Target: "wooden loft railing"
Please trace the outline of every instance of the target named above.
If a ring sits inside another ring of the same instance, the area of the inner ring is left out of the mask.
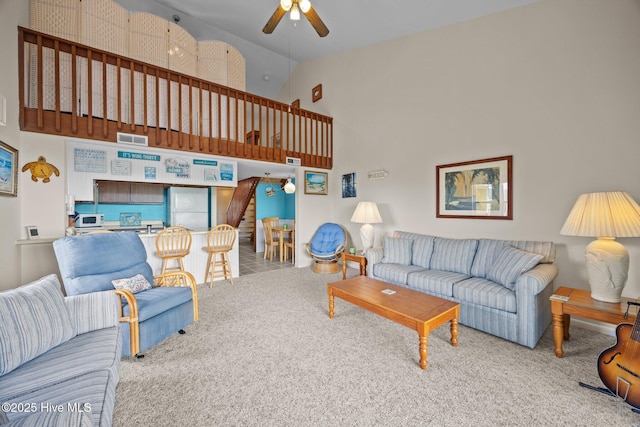
[[[238,90],[35,31],[19,27],[19,120],[21,129],[27,131],[114,142],[118,132],[147,136],[148,146],[221,156],[284,163],[287,157],[299,158],[303,166],[332,169],[333,127],[332,118]]]

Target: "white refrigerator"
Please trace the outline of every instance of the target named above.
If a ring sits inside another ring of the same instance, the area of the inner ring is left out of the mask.
[[[167,217],[170,226],[181,226],[194,231],[204,230],[209,227],[209,188],[179,187],[169,187],[167,191]]]

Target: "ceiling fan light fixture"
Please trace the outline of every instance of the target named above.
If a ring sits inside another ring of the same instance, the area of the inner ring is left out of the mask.
[[[300,10],[296,1],[292,5],[290,13],[290,19],[295,21],[300,20]]]
[[[286,11],[288,11],[291,9],[292,5],[292,0],[281,0],[280,2],[280,6]]]
[[[300,10],[304,13],[307,13],[311,7],[311,4],[309,0],[302,0],[298,2]]]

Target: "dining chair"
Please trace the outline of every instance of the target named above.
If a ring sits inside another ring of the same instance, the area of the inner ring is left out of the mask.
[[[184,227],[180,226],[170,226],[158,232],[155,242],[156,251],[156,255],[162,259],[162,273],[169,271],[185,271],[183,262],[183,258],[190,253],[190,249],[192,241],[192,237],[190,231]],[[178,265],[171,266],[168,264],[173,260]]]
[[[285,259],[288,259],[289,253],[290,250],[291,252],[291,260],[292,264],[295,264],[295,220],[293,220],[290,225],[291,229],[290,238],[289,240],[284,242],[284,255]]]
[[[230,224],[220,224],[209,231],[207,237],[207,246],[202,249],[209,253],[204,281],[205,283],[209,280],[209,286],[211,289],[214,279],[220,277],[229,280],[233,285],[233,279],[230,261],[229,260],[229,253],[232,249],[236,238],[236,230]]]
[[[279,245],[279,240],[274,238],[274,233],[273,229],[279,226],[279,217],[268,217],[262,219],[265,243],[264,258],[265,260],[268,255],[271,262]]]

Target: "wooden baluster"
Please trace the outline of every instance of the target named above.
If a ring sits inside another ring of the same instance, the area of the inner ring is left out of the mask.
[[[130,119],[129,126],[132,133],[135,133],[136,129],[135,118],[135,99],[136,101],[135,92],[135,66],[134,61],[130,61],[130,68],[129,66],[130,74],[130,109],[129,113],[130,115]]]
[[[143,132],[146,136],[148,133],[148,101],[147,78],[147,65],[143,63],[143,91],[144,95],[143,104],[143,109],[144,113],[143,120]]]
[[[172,112],[171,107],[171,74],[167,70],[167,143],[168,147],[172,147],[173,141],[172,137],[171,124]]]
[[[43,79],[43,61],[44,63],[42,40],[42,36],[38,34],[37,39],[37,53],[38,61],[37,74],[38,78],[37,91],[38,104],[37,117],[37,128],[42,130],[44,126],[43,107],[43,88],[44,84]]]
[[[199,80],[198,85],[198,103],[199,107],[198,122],[198,131],[199,135],[198,142],[198,147],[199,151],[203,151],[203,111],[203,92],[202,81]]]
[[[178,137],[179,135],[178,144],[179,148],[183,148],[183,133],[182,122],[183,118],[182,103],[182,79],[180,75],[177,75],[178,87]]]
[[[21,76],[20,83],[22,83],[22,76],[26,75],[24,55],[24,47],[30,45],[25,43],[23,30],[19,27],[18,42],[18,65],[19,75]],[[19,123],[20,129],[24,129],[26,125],[25,115],[26,111],[27,100],[25,98],[24,84],[19,84],[18,88],[19,94]],[[30,78],[26,77],[30,85],[31,83]],[[40,58],[37,60],[40,61]]]
[[[88,49],[87,54],[87,74],[88,78],[87,89],[88,92],[87,97],[88,104],[87,115],[87,132],[89,136],[93,136],[93,112],[92,108],[93,104],[93,97],[92,99],[93,92],[93,88],[92,59],[92,51]]]
[[[158,68],[154,68],[155,84],[155,101],[156,133],[156,142],[155,140],[156,145],[161,145],[161,136],[160,113],[160,77]]]
[[[60,50],[59,41],[55,39],[54,44],[54,58],[55,68],[54,72],[55,76],[54,78],[55,106],[55,129],[57,133],[61,133],[61,114],[60,93],[61,93],[60,86]]]
[[[106,53],[102,53],[102,78],[103,82],[102,87],[103,113],[102,111],[103,127],[103,137],[106,138],[108,137],[108,119],[107,102],[108,98],[107,79],[107,70]]]
[[[117,95],[116,100],[117,104],[116,109],[117,107],[117,122],[116,126],[118,131],[122,130],[122,92],[121,63],[121,59],[119,56],[116,58],[117,86]]]
[[[72,91],[72,98],[71,131],[74,136],[78,133],[78,106],[79,98],[78,100],[77,81],[77,53],[76,46],[72,44],[71,49],[71,69],[72,79],[71,83]]]

